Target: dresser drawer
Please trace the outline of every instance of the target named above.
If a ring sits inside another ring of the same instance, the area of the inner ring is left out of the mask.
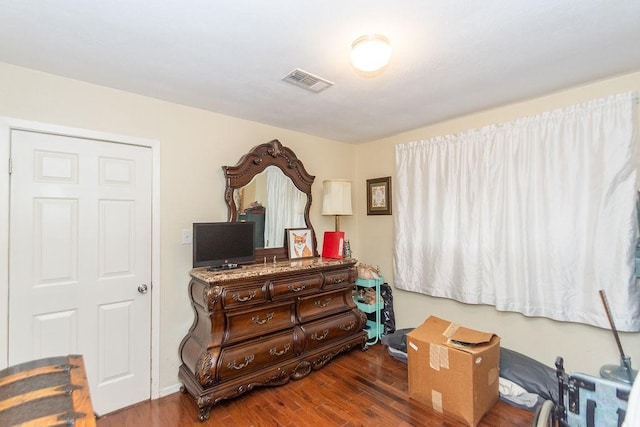
[[[354,331],[359,331],[363,326],[362,318],[352,310],[329,318],[301,325],[304,337],[302,345],[303,347],[301,351],[309,351],[323,346],[329,342],[345,337],[353,335]]]
[[[355,278],[355,272],[352,270],[338,270],[340,271],[329,272],[324,274],[324,287],[329,288],[338,286],[353,285]]]
[[[262,303],[266,302],[268,298],[267,288],[266,283],[262,282],[253,283],[229,288],[225,288],[222,293],[222,301],[224,308],[228,309]]]
[[[294,331],[290,330],[287,332],[274,335],[251,341],[250,343],[242,344],[225,348],[222,350],[218,366],[218,380],[223,381],[238,377],[271,365],[277,364],[292,358],[295,356],[294,341]]]
[[[270,289],[273,300],[280,299],[289,298],[306,294],[319,290],[323,283],[323,276],[320,272],[316,274],[308,275],[279,280],[273,280],[270,284]]]
[[[350,309],[349,299],[351,299],[351,288],[343,289],[311,295],[299,298],[296,304],[296,312],[298,321],[302,323],[321,318],[331,314],[342,312]]]
[[[244,339],[266,335],[270,333],[290,328],[294,326],[294,304],[291,302],[276,304],[271,304],[265,307],[260,307],[259,309],[227,312],[226,317],[227,325],[225,335],[225,343],[231,343],[238,342]]]

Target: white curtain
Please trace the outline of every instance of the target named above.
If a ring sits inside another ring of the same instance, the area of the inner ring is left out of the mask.
[[[637,120],[636,97],[630,93],[596,100],[567,108],[461,133],[396,146],[396,184],[394,190],[394,284],[397,288],[470,303],[495,305],[496,309],[610,328],[598,291],[605,289],[617,329],[624,331],[640,331],[640,292],[634,276],[634,252],[637,238],[636,201],[636,168],[634,163],[635,129]]]
[[[293,183],[279,168],[270,167],[265,170],[267,174],[267,189],[265,223],[265,247],[280,247],[284,246],[285,228],[305,228],[304,209],[306,205],[306,194],[297,189]]]

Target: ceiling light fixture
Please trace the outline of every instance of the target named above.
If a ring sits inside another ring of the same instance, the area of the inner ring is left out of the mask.
[[[379,34],[371,34],[359,37],[352,43],[351,59],[353,66],[357,69],[364,72],[373,72],[381,69],[388,64],[391,54],[391,47],[388,38]]]

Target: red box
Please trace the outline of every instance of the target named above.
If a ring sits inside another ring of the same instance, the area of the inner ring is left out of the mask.
[[[324,233],[322,257],[329,258],[337,258],[335,259],[343,258],[344,238],[344,232],[341,231],[331,232],[328,231]]]

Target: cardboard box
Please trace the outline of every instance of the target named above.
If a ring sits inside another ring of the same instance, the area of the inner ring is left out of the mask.
[[[476,426],[485,413],[489,411],[498,400],[500,344],[500,338],[495,334],[476,331],[436,317],[430,316],[424,323],[407,334],[408,374],[409,396],[433,409],[437,412],[457,419],[471,426]]]

